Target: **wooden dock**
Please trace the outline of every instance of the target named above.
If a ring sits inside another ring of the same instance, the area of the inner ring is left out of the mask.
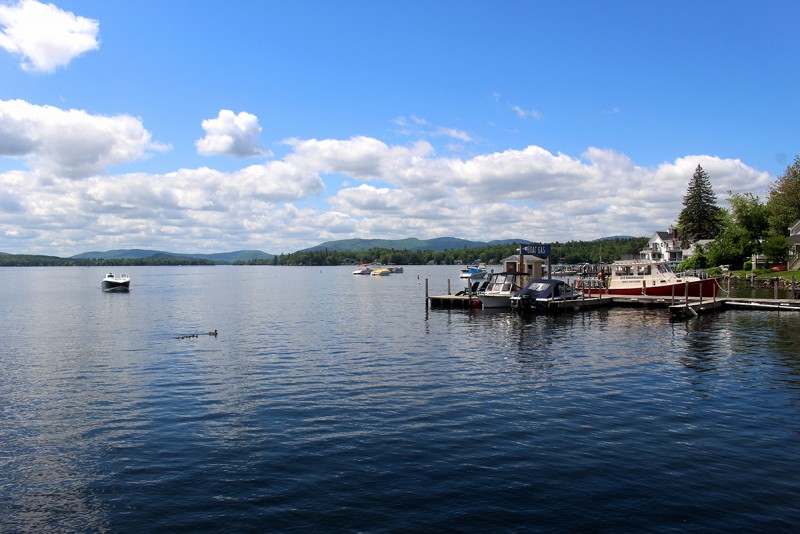
[[[602,295],[550,303],[547,313],[577,312],[602,307],[658,307],[668,309],[672,318],[680,320],[695,317],[702,314],[729,309],[749,309],[800,312],[800,299],[765,299],[743,298],[703,298],[667,297],[619,295]],[[444,309],[481,309],[481,304],[476,295],[441,295],[427,297],[427,301],[431,308]]]

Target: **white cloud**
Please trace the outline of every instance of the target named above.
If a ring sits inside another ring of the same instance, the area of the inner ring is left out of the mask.
[[[324,172],[345,174],[353,178],[364,181],[379,177],[383,177],[394,168],[412,166],[415,161],[421,161],[433,153],[433,148],[428,142],[419,142],[409,147],[399,146],[391,147],[379,140],[369,137],[360,136],[344,140],[327,139],[323,140],[312,139],[306,140],[289,139],[286,143],[294,148],[294,152],[286,158],[295,165],[310,168]]]
[[[392,122],[402,128],[397,132],[401,135],[423,137],[429,138],[434,137],[447,137],[464,142],[471,142],[472,138],[467,132],[459,129],[450,127],[432,126],[428,120],[413,115],[409,118],[403,117],[396,117]]]
[[[469,159],[439,157],[425,141],[409,146],[393,146],[368,136],[348,139],[289,140],[290,152],[284,158],[227,172],[208,168],[186,169],[164,174],[95,175],[77,181],[56,176],[44,181],[39,172],[15,171],[0,173],[0,251],[71,254],[88,250],[137,247],[184,251],[215,251],[256,248],[271,252],[290,252],[328,240],[355,237],[395,238],[412,236],[426,238],[450,235],[476,240],[518,238],[546,241],[582,240],[621,234],[648,236],[674,222],[682,208],[682,198],[698,163],[707,171],[722,206],[729,190],[752,192],[763,197],[773,178],[736,160],[701,155],[684,157],[655,167],[641,167],[625,155],[608,149],[590,148],[578,157],[552,153],[538,146],[478,155]],[[342,176],[362,183],[337,189],[330,187]]]
[[[525,109],[521,107],[516,105],[512,105],[511,108],[516,113],[519,118],[525,119],[529,119],[538,120],[542,118],[542,114],[538,110],[532,109]]]
[[[367,215],[371,213],[408,212],[403,209],[416,201],[413,195],[402,191],[386,188],[377,188],[367,184],[362,184],[358,187],[340,190],[336,196],[330,199],[330,204],[339,211]]]
[[[256,141],[262,130],[256,116],[243,111],[237,114],[230,110],[222,109],[219,113],[217,118],[202,120],[202,127],[206,133],[205,137],[196,142],[196,146],[200,154],[207,155],[225,155],[240,158],[256,156],[272,155],[269,151],[259,146]]]
[[[443,136],[448,137],[462,141],[467,142],[473,141],[472,140],[468,133],[464,131],[458,129],[452,128],[437,128],[435,132],[431,135],[438,136]]]
[[[4,29],[0,33],[0,46],[10,53],[21,57],[21,66],[25,71],[36,72],[53,72],[56,68],[65,66],[74,58],[85,52],[99,48],[98,34],[99,24],[96,20],[88,19],[60,9],[52,4],[45,4],[32,0],[22,0],[14,5],[0,5],[0,26]]]
[[[167,147],[151,141],[151,135],[143,126],[139,119],[126,115],[109,116],[93,115],[81,110],[64,110],[51,106],[37,106],[21,100],[0,101],[0,156],[22,157],[27,159],[33,168],[43,173],[71,177],[82,177],[103,172],[110,166],[145,158],[150,150],[163,150]]]

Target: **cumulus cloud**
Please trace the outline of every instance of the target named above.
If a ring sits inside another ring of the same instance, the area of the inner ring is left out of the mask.
[[[74,58],[86,52],[99,48],[98,34],[99,22],[60,9],[52,4],[45,4],[32,0],[22,0],[14,5],[0,5],[0,47],[12,54],[20,57],[23,70],[31,72],[53,72],[56,68],[66,66]]]
[[[77,181],[58,176],[43,182],[35,171],[0,172],[0,250],[6,251],[10,243],[25,241],[28,252],[66,247],[74,253],[94,248],[140,247],[184,251],[257,248],[271,252],[290,252],[331,239],[355,237],[436,237],[454,235],[470,239],[521,238],[546,241],[595,238],[623,234],[647,236],[672,224],[682,208],[682,198],[698,163],[708,172],[721,206],[729,190],[764,194],[773,178],[737,160],[702,155],[688,156],[653,167],[640,166],[623,153],[592,146],[579,156],[552,152],[537,146],[477,155],[469,158],[440,157],[426,141],[405,146],[389,144],[369,136],[346,139],[288,140],[290,151],[283,158],[226,172],[204,167],[159,174],[94,175]],[[15,136],[6,153],[29,154],[33,150]],[[334,174],[360,183],[338,189],[332,187]],[[39,140],[33,135],[29,144],[35,148]]]
[[[242,158],[257,156],[271,155],[271,153],[257,144],[257,139],[262,130],[256,116],[243,111],[237,114],[230,110],[222,109],[219,113],[217,118],[202,120],[202,128],[206,133],[205,137],[196,142],[196,146],[200,154],[207,155],[224,155]]]
[[[433,154],[433,148],[429,143],[422,141],[410,146],[396,146],[392,147],[377,139],[363,136],[359,136],[344,140],[329,139],[321,140],[313,139],[305,140],[291,139],[286,141],[295,151],[286,158],[298,166],[304,166],[330,173],[341,173],[362,181],[391,175],[395,169],[411,166]]]
[[[164,150],[168,147],[151,141],[151,134],[143,126],[139,119],[126,115],[107,116],[93,115],[81,110],[64,110],[51,106],[37,106],[21,100],[0,101],[0,156],[24,157],[37,170],[47,174],[77,178],[104,172],[109,166],[144,158],[153,150]]]
[[[371,213],[407,212],[404,208],[416,201],[413,195],[400,190],[385,188],[377,188],[367,184],[362,184],[357,187],[342,190],[330,200],[331,205],[341,211],[364,215]]]

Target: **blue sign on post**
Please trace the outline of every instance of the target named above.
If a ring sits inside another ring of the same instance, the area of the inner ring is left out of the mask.
[[[526,254],[549,256],[551,253],[551,248],[549,244],[530,244],[524,246],[523,249]]]

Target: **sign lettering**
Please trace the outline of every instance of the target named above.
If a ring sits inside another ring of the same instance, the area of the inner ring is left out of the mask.
[[[551,253],[551,246],[548,244],[530,244],[525,246],[524,247],[525,253],[535,255],[540,255],[549,256]]]

